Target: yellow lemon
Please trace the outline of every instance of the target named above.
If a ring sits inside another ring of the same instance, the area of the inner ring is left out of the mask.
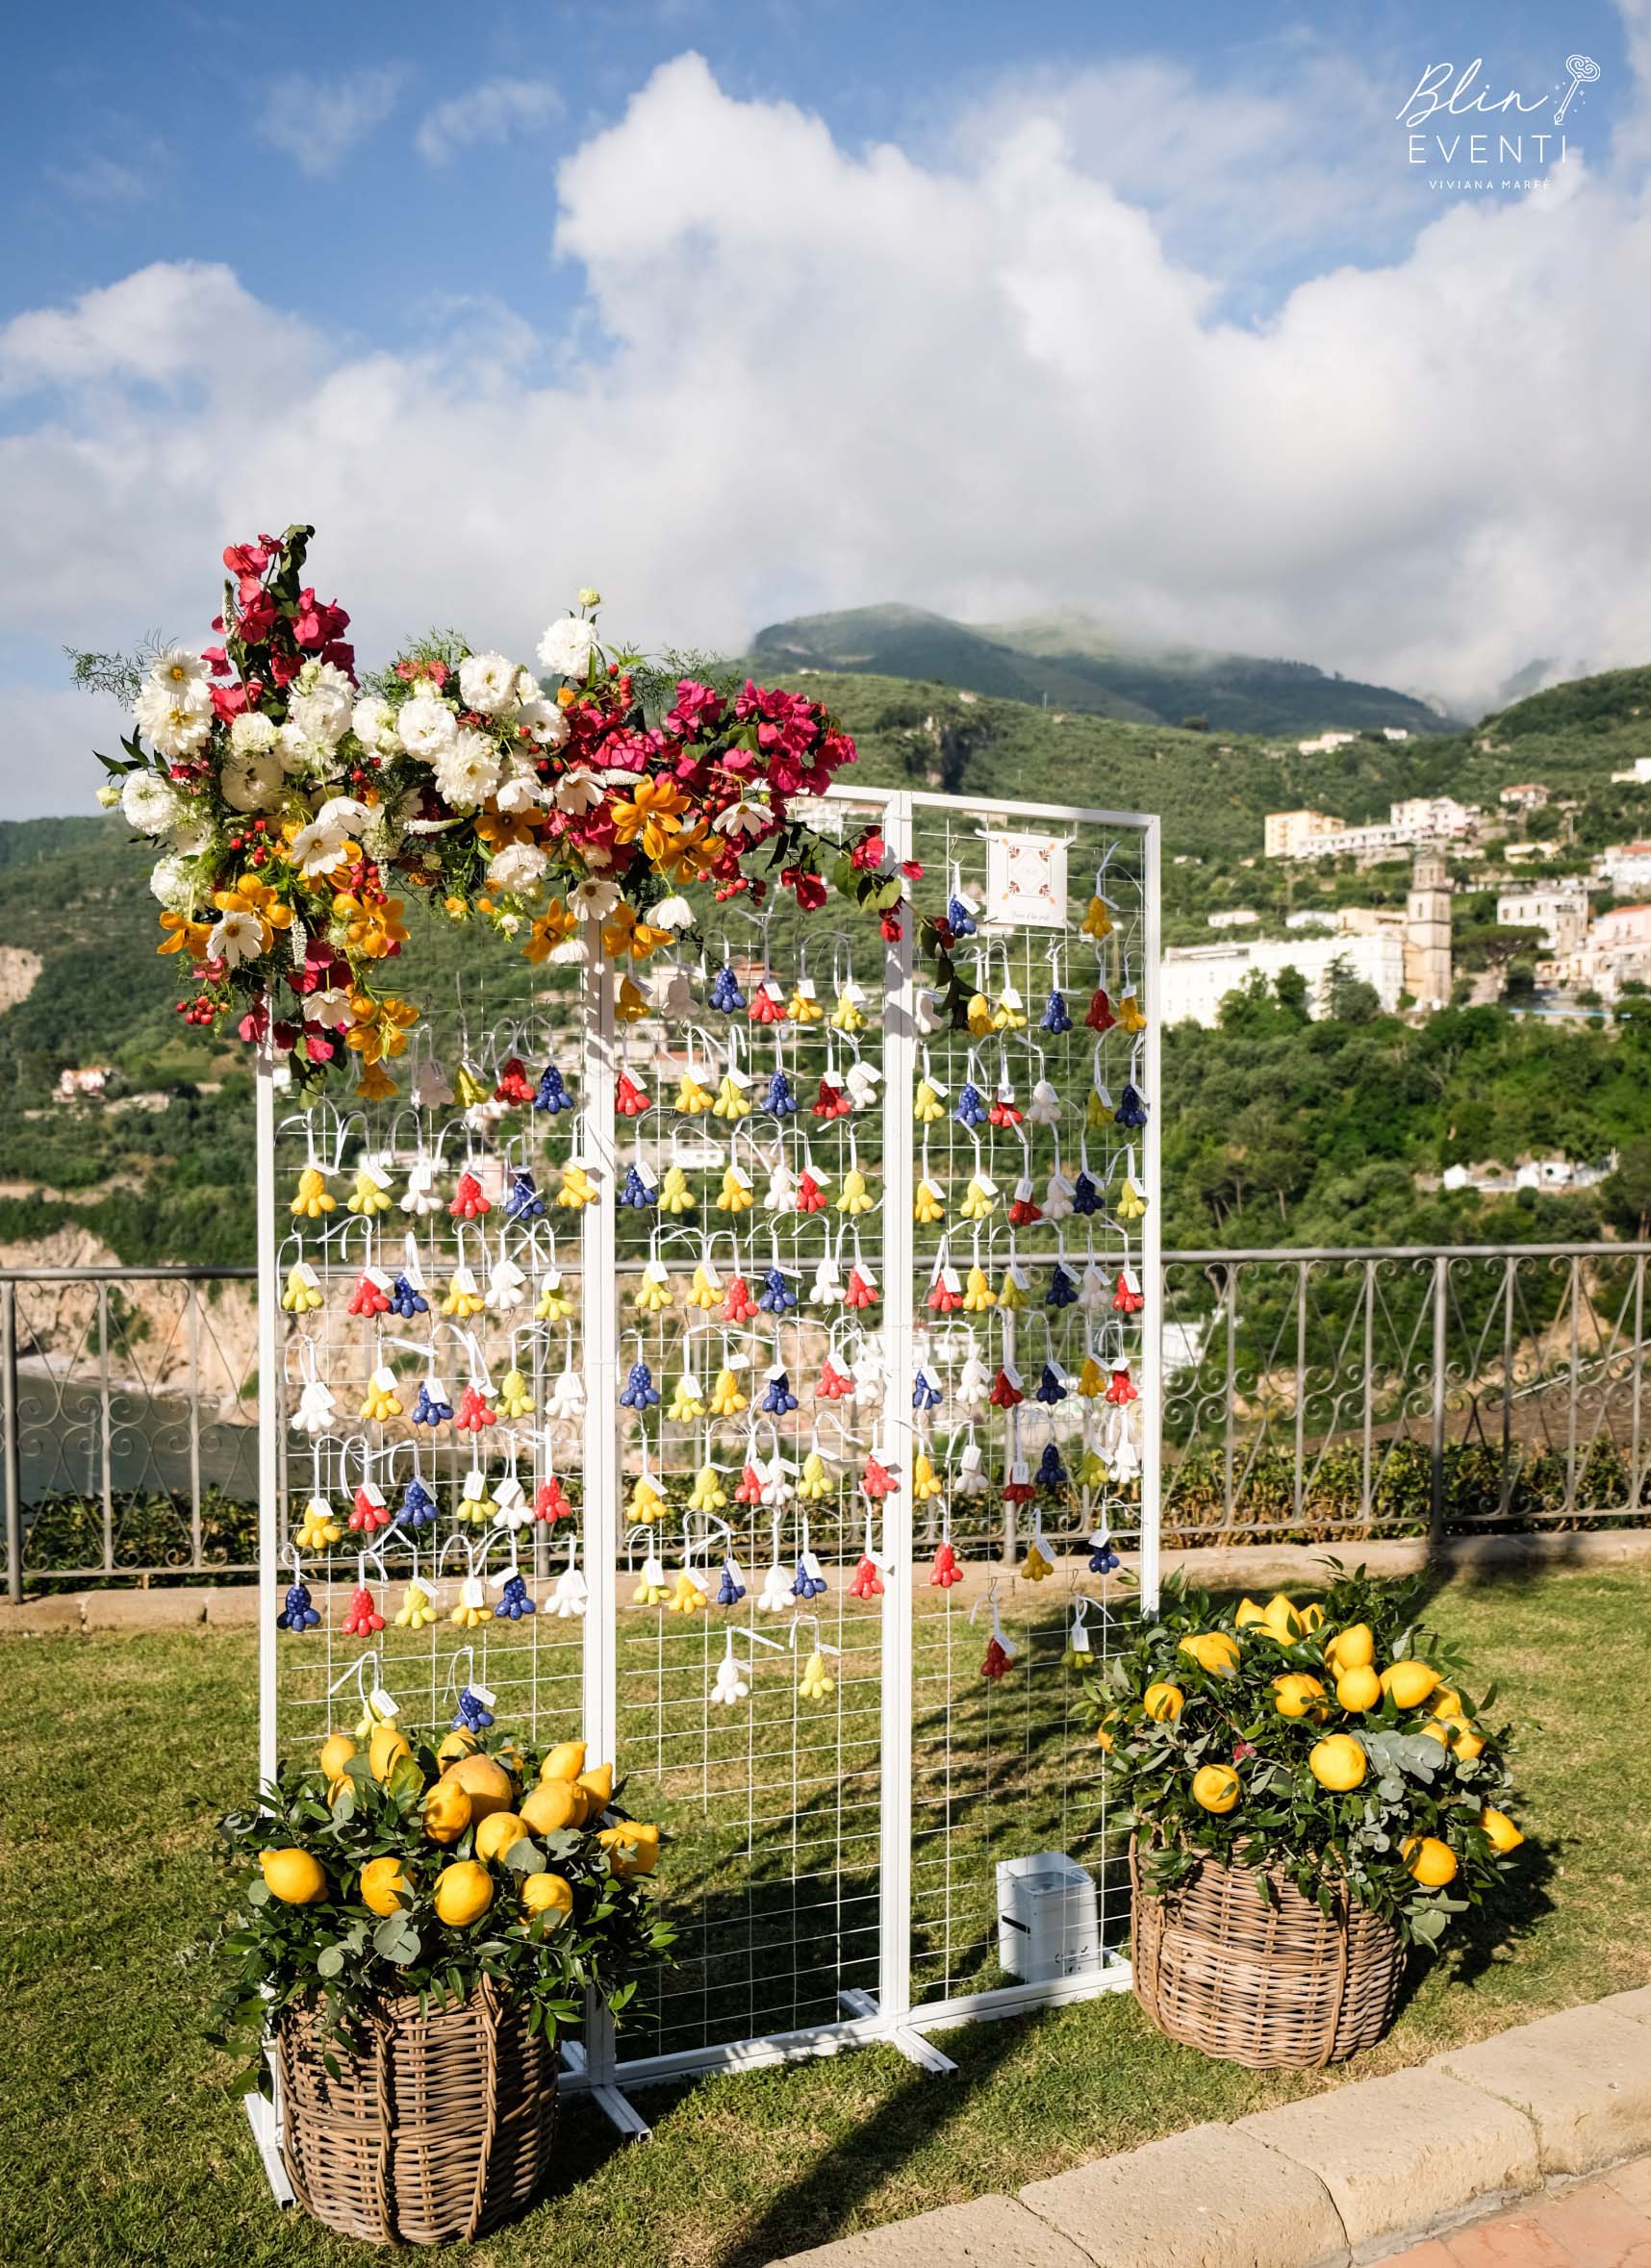
[[[521,1749],[513,1742],[507,1742],[495,1751],[495,1759],[517,1781],[522,1780],[526,1773],[526,1757]]]
[[[1302,1635],[1304,1625],[1301,1613],[1286,1595],[1279,1592],[1269,1600],[1263,1611],[1263,1621],[1268,1632],[1282,1643],[1291,1643]]]
[[[1164,1722],[1179,1719],[1184,1705],[1184,1695],[1180,1687],[1171,1682],[1157,1681],[1149,1685],[1144,1694],[1142,1705],[1147,1716],[1155,1722]]]
[[[1433,1721],[1442,1724],[1450,1737],[1449,1743],[1455,1754],[1462,1761],[1471,1761],[1483,1751],[1485,1745],[1484,1739],[1473,1727],[1466,1718],[1457,1715]],[[1424,1729],[1432,1730],[1432,1724]]]
[[[471,1860],[461,1860],[442,1869],[435,1886],[434,1900],[438,1917],[451,1927],[466,1927],[480,1919],[493,1903],[495,1884],[486,1868]]]
[[[572,1887],[564,1877],[552,1872],[542,1872],[525,1877],[521,1893],[521,1903],[529,1915],[536,1916],[548,1912],[564,1916],[572,1913],[573,1898]]]
[[[1315,1744],[1308,1756],[1309,1770],[1320,1784],[1332,1792],[1346,1792],[1358,1787],[1366,1777],[1367,1763],[1365,1752],[1356,1738],[1344,1733],[1327,1735]]]
[[[611,1762],[579,1774],[576,1783],[585,1793],[588,1800],[587,1817],[605,1809],[613,1799],[614,1770]]]
[[[648,1823],[628,1821],[598,1831],[597,1840],[607,1852],[611,1872],[619,1876],[652,1874],[658,1862],[660,1842],[658,1826]]]
[[[1410,1872],[1418,1883],[1426,1887],[1440,1887],[1449,1883],[1458,1873],[1458,1859],[1448,1845],[1434,1837],[1409,1838],[1403,1845],[1403,1853]]]
[[[493,1812],[482,1820],[476,1830],[474,1848],[477,1857],[483,1860],[501,1859],[512,1846],[527,1834],[527,1827],[520,1815],[508,1811]]]
[[[1254,1625],[1263,1624],[1266,1619],[1265,1610],[1247,1595],[1240,1602],[1234,1617],[1236,1626],[1241,1630]]]
[[[393,1915],[413,1896],[412,1887],[403,1872],[401,1860],[393,1854],[369,1860],[361,1871],[359,1887],[362,1900],[370,1911],[381,1916]]]
[[[1298,1610],[1304,1631],[1310,1633],[1322,1627],[1325,1617],[1324,1609],[1321,1603],[1316,1601],[1308,1601]]]
[[[460,1726],[447,1733],[437,1750],[437,1760],[444,1769],[474,1752],[478,1745],[475,1735]]]
[[[1460,1716],[1465,1714],[1460,1691],[1442,1684],[1435,1688],[1431,1697],[1432,1712],[1435,1717],[1443,1718]]]
[[[1500,1852],[1510,1852],[1524,1841],[1523,1834],[1506,1814],[1490,1806],[1486,1806],[1481,1812],[1479,1824],[1494,1850]]]
[[[472,1814],[471,1799],[464,1787],[446,1775],[426,1793],[423,1808],[424,1833],[433,1841],[444,1846],[455,1843],[471,1824]]]
[[[1299,1719],[1308,1715],[1313,1708],[1314,1702],[1324,1696],[1325,1688],[1319,1679],[1309,1675],[1297,1673],[1277,1676],[1272,1680],[1277,1713],[1286,1718]]]
[[[1236,1771],[1229,1765],[1206,1765],[1193,1776],[1191,1792],[1196,1802],[1210,1813],[1225,1814],[1234,1808],[1239,1799],[1240,1783]]]
[[[1335,1698],[1341,1707],[1351,1712],[1363,1712],[1375,1707],[1381,1700],[1381,1686],[1379,1677],[1372,1667],[1367,1665],[1344,1668],[1336,1679]]]
[[[473,1753],[449,1767],[443,1779],[458,1784],[469,1796],[472,1817],[479,1821],[491,1813],[510,1808],[514,1793],[508,1774],[490,1757]]]
[[[380,1723],[373,1726],[368,1745],[368,1762],[372,1777],[381,1783],[388,1780],[396,1763],[411,1754],[410,1744],[394,1723]]]
[[[1230,1676],[1235,1674],[1239,1661],[1239,1650],[1236,1640],[1224,1631],[1189,1635],[1181,1639],[1178,1651],[1185,1652],[1210,1675]]]
[[[527,1827],[537,1833],[548,1833],[582,1824],[582,1794],[566,1781],[553,1779],[541,1781],[522,1801],[519,1815]]]
[[[1381,1683],[1384,1691],[1390,1695],[1400,1709],[1418,1707],[1433,1693],[1438,1682],[1437,1674],[1424,1663],[1412,1659],[1391,1663],[1381,1675]]]
[[[318,1861],[309,1852],[294,1847],[265,1852],[259,1854],[259,1862],[265,1881],[271,1895],[285,1903],[299,1904],[314,1903],[326,1898],[328,1887],[326,1876]]]
[[[1111,1728],[1117,1721],[1118,1711],[1111,1711],[1098,1727],[1095,1736],[1096,1742],[1105,1751],[1109,1752],[1113,1750],[1115,1737]]]
[[[348,1734],[335,1733],[324,1742],[319,1751],[318,1761],[320,1769],[330,1783],[343,1776],[347,1764],[357,1751],[356,1742]]]
[[[1371,1668],[1374,1662],[1374,1634],[1369,1625],[1361,1623],[1347,1627],[1331,1638],[1325,1647],[1325,1657],[1328,1664],[1338,1676],[1348,1670]]]
[[[559,1779],[569,1781],[575,1780],[584,1769],[588,1745],[582,1741],[570,1741],[554,1746],[545,1756],[540,1769],[541,1780]]]

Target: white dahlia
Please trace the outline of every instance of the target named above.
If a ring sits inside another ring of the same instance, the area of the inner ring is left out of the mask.
[[[275,807],[283,783],[283,767],[276,754],[257,751],[238,753],[232,748],[223,760],[219,774],[219,789],[225,802],[235,811],[247,814],[267,812]]]
[[[519,670],[503,654],[490,652],[467,657],[459,666],[458,678],[461,696],[466,707],[486,716],[502,716],[513,709],[517,697]]]
[[[593,624],[578,617],[570,615],[558,618],[548,626],[538,646],[538,658],[545,668],[563,678],[584,678],[596,644]]]
[[[456,717],[451,709],[432,693],[423,693],[411,697],[398,712],[397,728],[403,746],[411,753],[428,760],[452,747],[457,731]]]
[[[273,720],[260,712],[248,710],[235,717],[230,725],[229,734],[231,748],[239,755],[267,753],[277,745],[277,731]]]
[[[150,878],[151,895],[166,909],[182,912],[190,911],[198,893],[198,869],[194,860],[174,853],[164,857],[157,862]]]
[[[183,799],[169,783],[151,772],[140,770],[127,774],[120,792],[121,810],[129,824],[138,832],[154,836],[165,833],[180,818],[185,808]]]
[[[543,878],[548,864],[546,852],[536,844],[527,842],[504,845],[494,858],[489,868],[487,879],[491,887],[509,895],[520,895],[530,890]]]
[[[458,730],[451,743],[433,757],[433,770],[437,789],[445,802],[454,810],[469,810],[480,805],[497,785],[501,767],[497,750],[488,736],[474,729]]]
[[[323,663],[304,672],[300,687],[289,699],[289,721],[296,725],[308,741],[330,750],[338,745],[350,724],[356,692],[350,680],[333,665]]]
[[[365,748],[376,753],[387,753],[394,749],[397,740],[394,714],[387,702],[378,696],[368,695],[355,702],[351,717],[351,725],[356,737]]]

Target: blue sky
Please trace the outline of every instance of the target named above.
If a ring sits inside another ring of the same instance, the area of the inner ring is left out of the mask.
[[[354,608],[369,652],[439,615],[489,642],[525,640],[577,581],[616,586],[627,629],[728,644],[778,614],[896,596],[983,618],[1066,604],[1097,613],[1121,632],[1300,655],[1470,706],[1534,657],[1566,668],[1642,656],[1644,480],[1628,441],[1645,393],[1651,0],[1304,13],[1296,8],[772,4],[341,6],[312,41],[269,13],[90,0],[66,32],[38,9],[9,26],[10,113],[0,157],[13,230],[0,290],[0,442],[17,509],[0,548],[0,809],[74,808],[83,783],[56,752],[82,714],[63,704],[58,646],[196,633],[222,541],[297,515],[320,519],[318,575]],[[1570,163],[1507,190],[1497,164],[1410,163],[1397,111],[1429,67],[1482,63],[1481,88],[1552,106],[1576,53],[1600,66],[1569,110]]]

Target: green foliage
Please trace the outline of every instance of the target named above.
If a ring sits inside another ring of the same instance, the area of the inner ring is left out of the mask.
[[[578,2026],[587,1991],[616,2013],[633,1999],[639,1972],[668,1949],[674,1933],[653,1917],[642,1881],[614,1868],[598,1823],[519,1839],[501,1858],[477,1860],[473,1825],[450,1843],[435,1844],[423,1829],[423,1802],[443,1771],[432,1740],[399,1758],[381,1783],[359,1750],[334,1790],[318,1770],[283,1764],[256,1806],[219,1823],[225,1854],[239,1878],[239,1907],[222,1944],[232,1973],[216,2010],[223,2043],[238,2035],[247,2048],[246,2082],[268,2085],[262,2042],[269,2019],[291,2005],[319,2005],[327,2031],[355,2051],[367,2043],[361,2019],[387,1997],[415,1993],[434,2005],[462,2002],[486,1979],[530,2007],[530,2029],[552,2033]],[[494,1887],[490,1907],[473,1923],[452,1927],[440,1919],[433,1898],[444,1869],[472,1858],[485,1867]],[[272,1893],[257,1863],[260,1852],[302,1851],[320,1863],[326,1894],[315,1903],[290,1903]],[[381,1917],[362,1903],[359,1876],[368,1862],[395,1857],[408,1889],[395,1913]],[[549,1871],[561,1877],[572,1892],[572,1908],[524,1916],[521,1899],[526,1877]],[[504,1760],[531,1785],[538,1772],[538,1752],[513,1752]],[[480,1744],[492,1755],[515,1747],[495,1731]],[[629,1815],[610,1804],[606,1832],[622,1829]]]
[[[1400,1928],[1408,1942],[1435,1945],[1449,1920],[1497,1888],[1509,1865],[1489,1842],[1480,1817],[1487,1804],[1504,1813],[1512,1799],[1501,1733],[1466,1755],[1467,1736],[1435,1737],[1435,1694],[1440,1685],[1454,1690],[1469,1722],[1494,1702],[1493,1688],[1475,1703],[1460,1661],[1439,1633],[1414,1621],[1416,1585],[1375,1582],[1331,1563],[1333,1578],[1319,1611],[1288,1607],[1264,1622],[1250,1601],[1219,1611],[1203,1592],[1174,1588],[1156,1621],[1142,1625],[1090,1682],[1094,1719],[1109,1740],[1111,1775],[1142,1847],[1143,1874],[1155,1889],[1186,1878],[1204,1852],[1243,1867],[1278,1870],[1327,1908],[1340,1890]],[[1389,1690],[1370,1711],[1340,1706],[1325,1639],[1357,1625],[1373,1634],[1375,1667],[1423,1659],[1439,1678],[1420,1706],[1401,1708]],[[1363,1761],[1359,1782],[1344,1792],[1321,1783],[1312,1763],[1321,1742],[1339,1735],[1356,1743]],[[1447,1846],[1457,1864],[1452,1881],[1436,1890],[1419,1886],[1406,1862],[1406,1843],[1429,1836]],[[1194,1794],[1195,1776],[1207,1768],[1237,1777],[1237,1801],[1227,1810],[1212,1809]],[[1281,1678],[1308,1679],[1292,1694]]]

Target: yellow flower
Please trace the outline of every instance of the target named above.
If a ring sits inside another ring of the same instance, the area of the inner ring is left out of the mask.
[[[625,844],[640,840],[647,858],[657,864],[668,852],[673,837],[680,831],[680,814],[689,808],[689,796],[674,781],[665,777],[640,778],[631,798],[619,800],[609,808],[617,841]]]
[[[561,898],[553,898],[544,914],[537,918],[532,924],[528,941],[523,949],[524,955],[531,963],[539,964],[546,960],[554,948],[576,934],[579,926],[577,918],[569,911]]]
[[[378,1062],[369,1063],[355,1090],[358,1096],[368,1100],[384,1100],[397,1093],[396,1083],[389,1078]]]
[[[181,913],[166,910],[160,915],[160,927],[168,934],[157,948],[158,955],[166,955],[184,953],[193,960],[204,957],[211,924],[192,920]]]
[[[654,856],[653,863],[660,873],[670,881],[679,884],[691,882],[706,871],[722,854],[724,844],[721,839],[705,831],[702,822],[697,822],[695,826],[673,837],[662,852]]]

